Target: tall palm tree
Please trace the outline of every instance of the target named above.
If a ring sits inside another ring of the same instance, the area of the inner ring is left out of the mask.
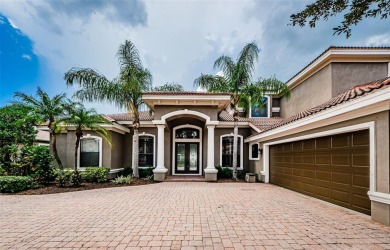
[[[58,155],[56,144],[57,120],[64,116],[64,109],[67,104],[67,99],[65,93],[58,94],[51,98],[48,94],[38,87],[36,94],[36,97],[20,92],[15,92],[14,97],[19,100],[13,103],[19,105],[29,108],[32,112],[34,116],[39,118],[43,122],[48,122],[47,127],[49,128],[50,136],[50,144],[53,151],[54,157],[60,169],[64,169],[62,163]]]
[[[216,60],[214,64],[214,69],[218,69],[222,71],[224,75],[215,75],[203,74],[194,81],[195,86],[199,86],[206,89],[210,92],[231,92],[231,106],[233,110],[234,128],[233,151],[233,178],[237,180],[237,162],[238,120],[238,106],[242,105],[248,108],[252,105],[263,105],[262,98],[267,94],[281,94],[289,96],[290,92],[288,86],[282,82],[278,81],[274,77],[266,79],[260,79],[256,81],[252,81],[255,68],[255,62],[257,62],[259,50],[255,43],[248,43],[239,54],[237,60],[235,61],[229,56],[223,55]]]
[[[138,51],[130,40],[126,40],[119,48],[117,53],[120,69],[119,77],[109,80],[103,75],[89,68],[73,68],[65,74],[65,78],[67,85],[73,85],[76,81],[82,88],[75,92],[74,96],[81,101],[105,101],[110,102],[120,108],[126,109],[133,119],[132,123],[134,132],[133,141],[133,176],[139,177],[138,169],[139,139],[139,128],[140,124],[139,117],[139,110],[140,106],[143,102],[141,98],[143,91],[151,90],[152,86],[152,76],[148,69],[144,68],[140,59]]]
[[[60,120],[61,125],[66,125],[75,126],[75,131],[76,139],[75,144],[74,167],[75,171],[78,171],[77,167],[78,151],[80,145],[80,141],[83,136],[83,130],[88,129],[95,132],[103,138],[112,146],[111,141],[111,135],[102,125],[108,122],[100,115],[98,115],[94,109],[86,109],[82,104],[78,103],[72,103],[74,104],[67,107],[68,116]]]

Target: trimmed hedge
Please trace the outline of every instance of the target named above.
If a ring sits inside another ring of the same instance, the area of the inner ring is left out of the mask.
[[[13,193],[29,189],[32,187],[32,180],[30,177],[26,176],[0,176],[0,193]]]
[[[107,176],[110,170],[109,168],[101,167],[87,167],[84,172],[80,172],[82,179],[88,182],[96,182],[98,183],[107,182],[108,180]]]
[[[217,177],[220,178],[226,178],[228,179],[233,177],[233,173],[232,169],[231,169],[227,167],[216,166],[215,168],[218,170]]]

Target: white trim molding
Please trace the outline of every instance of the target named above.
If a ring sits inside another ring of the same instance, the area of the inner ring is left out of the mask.
[[[99,148],[99,167],[102,167],[103,153],[102,151],[103,147],[103,141],[101,137],[97,136],[93,136],[89,134],[87,134],[87,135],[80,138],[80,142],[78,149],[77,166],[78,169],[85,169],[80,167],[80,162],[81,148],[81,144],[82,140],[95,139],[97,142],[98,140]]]
[[[202,148],[202,141],[203,137],[202,128],[194,125],[185,124],[187,125],[180,125],[173,128],[172,137],[173,144],[172,147],[172,175],[202,175],[203,164],[202,157],[203,153]],[[186,173],[182,174],[178,173],[175,172],[175,161],[176,157],[175,153],[176,147],[176,142],[198,142],[199,144],[199,157],[198,162],[199,172],[196,174],[190,174]],[[176,138],[176,130],[180,129],[183,128],[193,128],[199,130],[199,138],[195,139],[188,138],[184,139],[180,138]]]
[[[254,142],[255,143],[250,143],[249,146],[249,160],[259,160],[260,158],[260,152],[259,154],[260,147],[260,143]],[[258,157],[256,158],[252,158],[252,146],[254,145],[258,145]]]
[[[240,145],[240,149],[237,150],[240,150],[240,164],[241,168],[237,167],[237,170],[243,170],[243,156],[244,158],[243,151],[243,143],[244,145],[243,137],[242,135],[238,135],[238,139],[239,137],[241,141]],[[222,164],[222,150],[223,146],[222,145],[222,141],[223,137],[234,137],[233,133],[229,134],[225,134],[220,136],[220,147],[219,151],[220,155],[220,166],[223,167]]]
[[[206,125],[217,125],[220,123],[217,121],[211,121],[211,118],[207,115],[203,113],[197,111],[185,109],[183,110],[179,110],[168,113],[162,116],[160,120],[152,120],[153,124],[158,125],[164,125],[166,124],[166,120],[172,117],[185,115],[189,115],[199,117],[205,120]]]
[[[270,169],[269,162],[269,146],[279,144],[290,142],[316,138],[333,135],[351,132],[357,131],[364,130],[368,129],[370,138],[369,139],[370,144],[369,148],[370,154],[370,192],[375,192],[376,186],[376,168],[375,129],[375,122],[373,121],[371,122],[363,123],[355,125],[319,132],[301,136],[299,136],[287,139],[275,141],[263,144],[263,162],[265,179],[264,183],[269,183],[269,177]]]
[[[155,168],[156,166],[156,136],[152,134],[148,134],[148,133],[143,132],[139,134],[139,138],[138,142],[139,142],[141,137],[152,137],[153,139],[153,164],[152,168]],[[151,168],[149,167],[140,167],[138,162],[138,168],[142,168],[140,169],[147,168]],[[133,141],[134,143],[134,139],[133,138]],[[134,144],[133,147],[134,149]],[[133,164],[134,166],[134,161]],[[134,134],[133,137],[134,138]]]
[[[369,190],[368,195],[371,201],[373,201],[381,203],[390,205],[390,194],[379,192],[372,192],[370,191]]]

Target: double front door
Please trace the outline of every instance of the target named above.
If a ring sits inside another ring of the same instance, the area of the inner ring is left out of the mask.
[[[199,142],[176,142],[175,145],[175,171],[176,173],[185,174],[195,174],[199,173]]]

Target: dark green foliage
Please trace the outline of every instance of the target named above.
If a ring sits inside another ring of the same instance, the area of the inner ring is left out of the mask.
[[[64,170],[58,169],[60,170],[56,170],[56,181],[58,186],[63,187],[70,185],[71,185],[72,173],[73,173],[72,169],[62,169]]]
[[[249,173],[245,170],[238,170],[238,179],[245,179],[246,173]]]
[[[130,167],[126,167],[128,168],[124,168],[124,169],[121,173],[122,176],[132,176],[133,172],[133,169]]]
[[[379,17],[382,19],[386,19],[390,13],[390,0],[318,0],[313,3],[306,6],[304,10],[296,14],[290,15],[292,26],[298,25],[302,27],[305,26],[307,21],[311,28],[315,27],[317,21],[321,19],[327,21],[329,17],[335,16],[347,10],[349,10],[344,15],[344,19],[339,26],[334,28],[334,34],[339,34],[345,33],[347,38],[351,36],[351,25],[357,25],[364,18],[374,18]]]
[[[231,168],[226,167],[216,166],[215,168],[218,170],[217,177],[221,179],[222,178],[232,178],[233,176],[233,172]]]
[[[109,168],[101,167],[87,167],[81,174],[82,179],[88,182],[96,182],[98,183],[107,182],[108,180],[107,176],[110,170]]]
[[[54,159],[50,152],[48,147],[44,146],[26,146],[21,149],[20,158],[20,167],[21,175],[30,175],[33,179],[35,181],[39,183],[44,184],[54,180],[54,168],[51,164]]]
[[[167,82],[167,83],[161,86],[154,87],[153,90],[154,91],[168,91],[179,92],[184,91],[184,90],[183,86],[177,83],[172,82],[172,83]]]
[[[155,168],[140,168],[139,170],[139,174],[140,178],[146,178],[154,175],[153,170]]]
[[[21,144],[27,145],[31,145],[34,141],[37,132],[34,127],[36,120],[34,117],[29,115],[30,109],[16,105],[11,105],[0,108],[0,165],[3,169],[3,174],[8,175],[13,174],[13,167],[12,165],[15,161],[17,157],[18,146]]]
[[[71,177],[70,182],[71,186],[75,187],[79,187],[80,186],[82,182],[82,178],[79,172],[80,171],[73,171],[71,175]]]
[[[0,176],[0,193],[12,193],[22,191],[28,189],[32,187],[32,180],[30,177],[24,176]]]

